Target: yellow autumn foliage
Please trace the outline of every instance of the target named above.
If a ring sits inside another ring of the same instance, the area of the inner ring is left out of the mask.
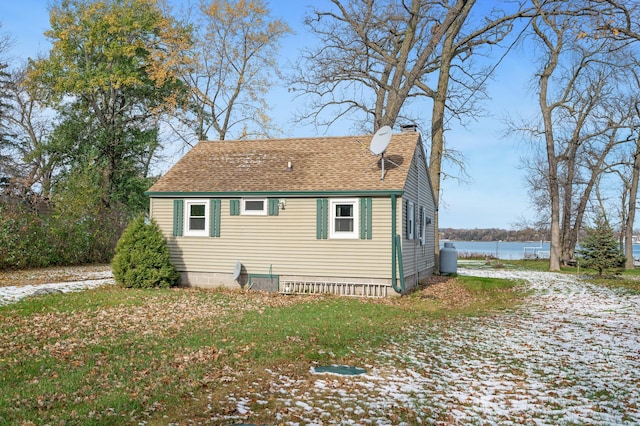
[[[176,52],[189,46],[189,37],[186,31],[163,14],[156,0],[65,0],[52,8],[50,14],[51,28],[44,34],[53,42],[49,57],[33,63],[30,70],[30,79],[50,88],[52,100],[58,100],[67,95],[80,95],[98,90],[118,90],[152,85],[159,88],[176,77],[178,62]]]

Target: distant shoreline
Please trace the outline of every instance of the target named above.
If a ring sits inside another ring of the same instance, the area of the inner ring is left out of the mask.
[[[457,229],[451,228],[439,228],[439,241],[455,241],[492,242],[504,242],[535,243],[546,242],[550,240],[549,231],[530,229],[511,230],[492,228]],[[635,235],[632,240],[633,244],[640,244],[640,235]]]
[[[470,257],[487,256],[504,260],[533,259],[549,259],[550,243],[547,241],[486,241],[445,240],[440,239],[440,248],[442,249],[445,242],[452,243],[460,258]],[[640,259],[640,244],[633,244],[633,255],[634,259]]]

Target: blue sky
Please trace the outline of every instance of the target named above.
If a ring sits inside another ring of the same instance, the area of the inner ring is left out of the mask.
[[[449,179],[442,182],[443,198],[440,208],[440,227],[463,228],[501,228],[512,229],[521,218],[532,219],[529,201],[523,179],[524,173],[519,167],[519,158],[526,155],[526,146],[513,139],[501,138],[504,128],[503,120],[506,115],[529,114],[535,111],[535,102],[528,87],[534,66],[517,54],[509,56],[500,64],[489,83],[488,93],[493,98],[484,103],[488,115],[464,128],[456,126],[446,134],[447,144],[464,155],[468,182],[464,183]],[[43,34],[49,27],[47,0],[20,0],[16,1],[3,1],[0,10],[1,30],[15,40],[11,55],[25,61],[30,57],[47,53],[49,45]],[[284,40],[281,55],[284,61],[296,58],[297,50],[309,39],[301,22],[310,4],[320,4],[304,1],[272,0],[270,6],[273,15],[286,21],[297,33]],[[274,91],[273,103],[279,124],[286,132],[284,136],[315,136],[321,134],[340,135],[349,134],[351,123],[338,124],[327,131],[310,126],[294,127],[290,124],[292,115],[299,106],[283,87]],[[430,115],[431,106],[425,103],[424,109]],[[429,129],[422,129],[424,137],[428,136]]]

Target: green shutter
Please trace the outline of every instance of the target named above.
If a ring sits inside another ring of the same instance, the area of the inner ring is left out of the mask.
[[[221,208],[221,200],[217,199],[210,199],[210,228],[209,226],[210,233],[210,237],[220,237]]]
[[[183,200],[174,200],[173,205],[173,236],[183,236],[183,215],[184,213]]]
[[[234,216],[239,215],[240,215],[240,200],[238,199],[231,199],[230,202],[230,215]]]
[[[279,214],[279,200],[274,198],[270,198],[269,200],[268,198],[268,215],[271,216],[278,216]]]
[[[372,198],[360,198],[360,239],[372,240]]]
[[[317,239],[327,239],[328,235],[327,229],[328,229],[328,199],[317,199],[317,205],[316,228],[316,235]]]
[[[371,240],[372,238],[372,199],[368,197],[367,202],[367,220],[366,218],[367,224],[367,239]]]

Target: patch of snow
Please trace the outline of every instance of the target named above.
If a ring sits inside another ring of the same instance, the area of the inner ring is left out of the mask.
[[[95,288],[103,285],[114,284],[115,282],[111,275],[111,271],[100,273],[92,273],[98,276],[102,276],[102,278],[84,280],[68,282],[18,286],[12,286],[0,287],[0,305],[4,305],[16,302],[26,297],[41,294],[59,292],[65,293],[69,292]]]
[[[298,408],[299,407],[308,412],[313,410],[313,407],[306,403],[302,401],[296,401],[295,404]]]
[[[239,414],[243,415],[249,412],[250,412],[250,406],[251,400],[247,398],[242,398],[238,400],[236,408]]]

